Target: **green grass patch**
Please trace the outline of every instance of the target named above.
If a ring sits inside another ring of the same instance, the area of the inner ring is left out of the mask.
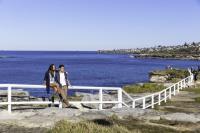
[[[128,85],[122,88],[128,93],[148,93],[157,92],[161,91],[166,88],[163,84],[149,83],[145,83],[141,85],[140,84],[132,85]]]
[[[200,103],[200,97],[193,98],[195,99],[195,102]]]
[[[192,92],[196,94],[200,94],[200,86],[196,87],[192,87],[185,89],[185,91]]]
[[[106,126],[104,125],[98,124],[94,122],[85,121],[77,123],[73,123],[65,121],[61,121],[57,123],[54,128],[47,132],[50,133],[132,133],[129,130],[121,126],[115,125],[110,125]]]
[[[53,128],[48,131],[48,133],[159,133],[163,132],[168,133],[176,133],[177,131],[177,130],[167,127],[158,125],[154,125],[150,124],[143,120],[139,120],[131,117],[128,117],[124,119],[119,119],[115,117],[111,117],[107,119],[88,121],[84,121],[76,123],[73,123],[65,121],[61,121],[57,123],[56,124]]]

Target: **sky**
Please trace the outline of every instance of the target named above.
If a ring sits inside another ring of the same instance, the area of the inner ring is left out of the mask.
[[[162,45],[177,45],[182,44],[185,42],[200,42],[200,0],[0,0],[0,50],[45,50],[50,51],[54,50],[69,51],[69,50],[88,51],[107,49],[138,48]]]

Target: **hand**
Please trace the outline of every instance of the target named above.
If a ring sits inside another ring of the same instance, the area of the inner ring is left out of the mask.
[[[42,84],[42,85],[46,85],[46,81],[45,80]]]
[[[70,82],[68,80],[68,86],[72,86]]]

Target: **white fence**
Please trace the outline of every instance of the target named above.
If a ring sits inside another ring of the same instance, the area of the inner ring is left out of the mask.
[[[69,89],[72,90],[94,90],[99,91],[99,100],[97,101],[70,101],[69,103],[71,104],[76,103],[80,103],[78,104],[84,103],[99,104],[99,109],[102,110],[103,108],[103,104],[114,103],[114,104],[118,104],[118,108],[121,108],[122,106],[122,89],[118,87],[98,87],[80,86],[70,86]],[[12,101],[12,90],[13,88],[18,89],[25,89],[32,88],[30,89],[39,88],[45,89],[46,87],[42,85],[32,85],[14,84],[0,84],[0,88],[7,88],[8,95],[7,96],[8,98],[7,102],[0,102],[0,105],[8,105],[8,112],[11,112],[12,110],[12,105],[23,105],[28,104],[26,105],[33,104],[51,104],[53,103],[50,101],[17,101],[19,102]],[[103,101],[103,91],[117,91],[118,97],[118,99],[114,101]],[[59,107],[62,108],[62,103],[58,101],[55,101],[53,104],[59,104]]]
[[[102,110],[103,108],[103,104],[110,104],[108,103],[117,104],[118,109],[123,107],[123,106],[135,108],[141,108],[145,109],[150,107],[154,108],[155,103],[156,104],[160,105],[162,101],[167,101],[167,99],[171,99],[172,95],[176,95],[179,91],[180,90],[189,85],[193,82],[193,75],[190,75],[190,76],[176,83],[164,90],[150,95],[145,96],[140,98],[134,99],[121,88],[117,87],[100,87],[80,86],[70,86],[69,89],[72,90],[95,90],[99,92],[99,100],[93,101],[70,101],[69,103],[73,104],[74,103],[80,103],[78,104],[84,103],[99,104],[99,109]],[[0,84],[0,88],[7,88],[8,96],[7,95],[8,99],[7,102],[0,102],[0,105],[8,105],[8,112],[10,112],[11,114],[12,109],[12,105],[39,104],[52,104],[52,102],[50,101],[21,101],[15,102],[17,101],[12,101],[12,89],[15,88],[25,89],[32,88],[46,88],[45,86],[41,85],[32,85],[12,84]],[[103,91],[117,91],[117,100],[104,101],[103,98]],[[53,103],[55,104],[59,104],[59,107],[62,108],[62,103],[58,101],[57,101]],[[129,101],[124,100],[123,102],[123,95],[127,97],[128,97]]]
[[[131,97],[123,90],[123,92],[128,98],[129,96],[130,101],[126,104],[128,107],[136,108],[140,108],[144,109],[149,108],[149,107],[154,108],[154,107],[156,104],[160,105],[162,101],[167,102],[167,99],[171,99],[172,95],[174,95],[175,96],[178,92],[179,94],[179,91],[186,87],[190,86],[192,84],[193,80],[193,75],[191,75],[167,88],[159,92],[154,93],[146,96],[135,99],[134,99]],[[128,105],[128,103],[132,103],[132,105]]]

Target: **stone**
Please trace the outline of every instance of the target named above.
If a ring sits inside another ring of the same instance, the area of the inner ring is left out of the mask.
[[[89,94],[85,95],[82,99],[82,101],[99,101],[99,94]],[[112,101],[116,100],[116,97],[114,95],[104,94],[103,95],[103,101]],[[91,103],[92,104],[88,103],[83,103],[82,105],[85,107],[92,109],[98,109],[99,108],[99,104],[95,104]],[[103,104],[103,109],[106,109],[111,108],[115,106],[115,104]]]
[[[159,83],[163,83],[167,81],[168,76],[164,75],[166,76],[156,75],[151,75],[149,79],[150,82]]]
[[[195,123],[200,122],[200,117],[199,119],[196,115],[192,114],[180,113],[168,113],[170,114],[162,115],[161,114],[161,119],[169,120],[170,121],[189,122]]]

